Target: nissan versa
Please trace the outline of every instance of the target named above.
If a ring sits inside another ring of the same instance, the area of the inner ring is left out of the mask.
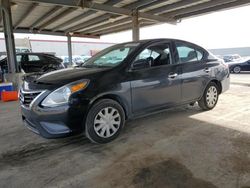
[[[154,39],[152,40],[145,40],[114,45],[100,52],[80,67],[70,68],[56,71],[45,74],[41,76],[37,75],[27,75],[20,90],[20,97],[22,116],[25,125],[34,132],[46,138],[55,138],[67,136],[77,133],[85,132],[86,136],[93,142],[98,143],[106,143],[116,138],[120,133],[124,125],[126,120],[156,112],[170,107],[197,102],[203,110],[210,110],[214,108],[221,93],[229,89],[229,70],[227,65],[222,60],[217,58],[201,47],[191,43],[179,40],[169,39]]]

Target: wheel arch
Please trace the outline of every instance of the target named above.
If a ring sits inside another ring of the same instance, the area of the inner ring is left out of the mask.
[[[91,100],[89,104],[87,112],[88,111],[89,111],[90,108],[97,102],[103,99],[110,99],[115,101],[120,104],[123,109],[125,114],[125,118],[128,119],[130,113],[129,112],[129,108],[125,101],[118,95],[116,94],[106,93],[108,94],[103,94],[98,96]]]
[[[223,93],[222,92],[222,86],[221,82],[216,79],[212,79],[214,80],[211,80],[208,84],[212,82],[216,84],[217,85],[219,90],[219,94]]]
[[[218,86],[219,92],[220,95],[222,92],[222,85],[220,81],[216,79],[213,79],[209,81],[204,88],[202,92],[202,94],[199,99],[201,99],[201,98],[205,91],[207,87],[212,81],[214,83]]]

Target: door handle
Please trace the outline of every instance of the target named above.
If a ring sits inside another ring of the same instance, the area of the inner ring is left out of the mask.
[[[210,68],[206,68],[205,67],[204,72],[208,73],[212,70]]]
[[[170,73],[168,76],[168,78],[174,79],[174,78],[178,76],[178,74],[176,73]]]

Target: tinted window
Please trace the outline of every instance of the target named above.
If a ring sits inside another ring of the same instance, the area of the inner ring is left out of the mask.
[[[182,43],[176,43],[178,55],[179,57],[179,62],[182,63],[193,62],[201,60],[203,57],[203,53],[202,51],[190,46],[186,45]]]
[[[31,61],[39,61],[40,60],[39,56],[35,55],[30,55],[28,57],[30,62]]]
[[[102,64],[113,65],[117,64],[122,61],[126,58],[130,50],[130,48],[120,48],[122,49],[118,49],[111,51],[103,56],[97,60],[96,59],[95,64]]]
[[[21,55],[17,55],[16,57],[17,63],[20,63],[22,59],[22,56]]]
[[[129,43],[125,44],[122,44],[113,46],[102,51],[96,55],[92,58],[87,61],[83,66],[86,67],[113,67],[119,65],[135,48],[140,44],[138,43]]]
[[[157,66],[171,64],[171,58],[170,49],[170,45],[166,43],[162,43],[160,44],[152,45],[143,50],[136,58],[135,60],[146,59],[150,61],[152,67],[155,66]]]

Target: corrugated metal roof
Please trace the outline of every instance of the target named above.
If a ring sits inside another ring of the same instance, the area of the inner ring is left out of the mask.
[[[250,0],[94,0],[89,3],[86,9],[85,1],[75,0],[70,1],[52,0],[11,0],[12,5],[12,16],[14,32],[48,33],[49,34],[65,35],[73,33],[78,36],[98,36],[131,29],[132,17],[125,11],[129,10],[132,14],[132,9],[138,9],[139,11],[148,15],[152,15],[161,17],[160,22],[162,22],[163,18],[172,22],[177,20],[212,12],[250,4]],[[141,27],[160,23],[155,16],[151,19],[146,16],[140,18]],[[99,5],[105,6],[105,8],[100,8]],[[114,13],[112,8],[116,8]],[[0,24],[1,29],[2,20]]]

